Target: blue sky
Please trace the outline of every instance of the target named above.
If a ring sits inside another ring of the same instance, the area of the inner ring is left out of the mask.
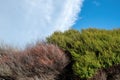
[[[74,24],[73,28],[78,29],[78,30],[87,28],[91,27],[103,29],[109,29],[120,28],[120,0],[85,0],[83,4],[82,10],[80,14],[79,15],[79,16],[78,21],[77,19],[75,26]]]
[[[119,28],[120,26],[120,4],[119,6],[120,0],[0,0],[0,43],[4,43],[8,44],[22,47],[26,45],[27,43],[31,43],[36,41],[39,40],[44,40],[45,38],[46,37],[50,35],[55,31],[64,31],[69,29],[72,28],[79,30],[85,28],[93,27],[96,28],[108,29]]]

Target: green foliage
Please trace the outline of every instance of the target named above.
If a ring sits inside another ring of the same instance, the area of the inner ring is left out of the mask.
[[[75,60],[75,63],[73,65],[73,70],[75,70],[75,74],[80,75],[80,77],[85,78],[89,78],[93,76],[97,70],[97,69],[101,67],[101,66],[98,60],[97,59],[95,54],[93,53],[86,52],[86,55],[82,55],[78,57],[80,58],[75,59],[77,58],[73,59]]]
[[[103,30],[88,28],[90,29],[85,29],[80,31],[74,30],[69,30],[62,33],[63,32],[54,32],[51,36],[47,38],[48,43],[51,43],[56,44],[64,50],[68,52],[72,55],[72,59],[74,62],[73,67],[74,73],[82,78],[89,78],[93,76],[97,71],[98,69],[102,68],[106,68],[111,66],[115,64],[119,64],[120,62],[120,29],[108,30]]]

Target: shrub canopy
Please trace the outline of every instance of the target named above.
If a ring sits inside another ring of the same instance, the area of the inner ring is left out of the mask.
[[[63,32],[58,31],[53,33],[52,35],[47,38],[47,42],[50,43],[56,44],[60,47],[65,51],[69,52],[72,56],[72,60],[74,61],[72,69],[73,69],[74,73],[75,74],[82,78],[89,78],[96,74],[97,70],[101,68],[106,68],[111,66],[115,64],[119,64],[120,62],[120,29],[109,30],[105,30],[95,29],[90,28],[88,29],[84,29],[80,31],[74,30],[73,29]]]

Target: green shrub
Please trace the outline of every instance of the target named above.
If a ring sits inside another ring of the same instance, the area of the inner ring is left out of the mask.
[[[111,66],[115,64],[119,64],[120,62],[120,29],[108,30],[104,30],[96,29],[88,28],[90,29],[85,29],[80,31],[74,30],[69,30],[62,33],[63,32],[56,32],[52,34],[52,35],[47,38],[47,42],[50,43],[56,44],[60,47],[65,51],[69,52],[72,56],[72,60],[74,61],[73,66],[73,70],[75,75],[77,75],[82,78],[89,78],[96,74],[97,70],[101,68],[106,68]]]

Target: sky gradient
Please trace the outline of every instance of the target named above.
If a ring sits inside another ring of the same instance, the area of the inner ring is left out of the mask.
[[[52,35],[51,34],[55,31],[64,31],[69,29],[72,28],[79,30],[87,28],[92,28],[109,29],[120,28],[120,4],[119,6],[120,0],[0,0],[0,43],[6,43],[12,45],[23,47],[24,46],[28,43],[34,42],[38,40],[44,40],[46,36]]]

